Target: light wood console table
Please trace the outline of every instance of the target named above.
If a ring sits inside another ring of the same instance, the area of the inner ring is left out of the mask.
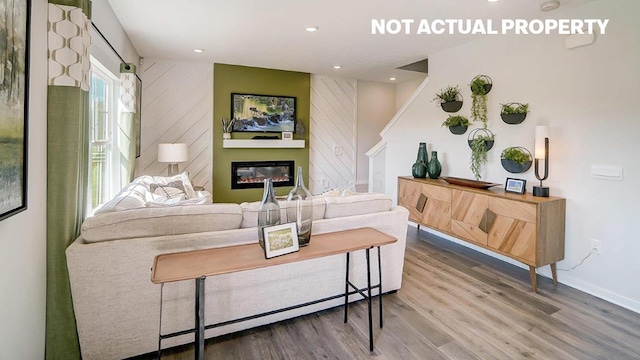
[[[447,184],[444,180],[418,179],[411,177],[398,177],[398,204],[408,209],[410,213],[409,219],[417,223],[519,261],[529,266],[532,291],[537,291],[536,268],[550,264],[554,284],[557,285],[556,262],[564,260],[565,222],[566,200],[558,197],[535,197],[530,194],[519,195],[498,190],[486,190]]]
[[[158,342],[158,359],[161,355],[161,340],[190,333],[195,333],[196,348],[195,359],[204,359],[204,330],[248,320],[344,297],[344,322],[347,323],[348,307],[348,296],[357,293],[368,300],[369,344],[373,352],[373,335],[371,302],[373,289],[378,289],[380,324],[383,328],[382,315],[382,281],[380,255],[380,246],[394,243],[398,239],[371,228],[359,228],[350,230],[314,235],[308,246],[300,248],[300,251],[270,259],[265,259],[264,251],[257,243],[253,244],[224,247],[157,255],[154,260],[151,278],[152,283],[161,284],[160,313],[160,330]],[[338,254],[346,254],[345,293],[256,315],[209,325],[205,325],[204,313],[205,277],[262,268],[318,258]],[[165,335],[161,334],[162,314],[162,290],[164,283],[179,281],[195,279],[195,328]],[[366,250],[367,274],[367,287],[360,289],[349,281],[349,253],[360,250]],[[370,250],[375,247],[378,249],[378,262],[379,284],[371,285]]]

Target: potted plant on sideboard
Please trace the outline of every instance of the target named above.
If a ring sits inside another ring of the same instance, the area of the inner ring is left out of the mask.
[[[448,86],[440,91],[440,92],[435,94],[435,96],[432,101],[439,103],[442,108],[445,112],[453,113],[459,111],[463,104],[463,99],[459,89],[457,85],[455,86]]]
[[[452,115],[447,118],[442,124],[441,126],[447,126],[451,132],[456,135],[460,135],[465,133],[471,124],[467,118],[461,115]]]
[[[508,124],[518,124],[522,123],[525,119],[528,111],[529,104],[525,104],[513,102],[505,104],[501,104],[501,117],[504,122]]]

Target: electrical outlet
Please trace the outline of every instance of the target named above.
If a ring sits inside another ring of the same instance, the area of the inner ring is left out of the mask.
[[[595,239],[591,239],[591,248],[593,253],[600,255],[602,255],[602,242],[599,240]]]

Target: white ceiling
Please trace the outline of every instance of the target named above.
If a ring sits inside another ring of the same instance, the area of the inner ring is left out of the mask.
[[[144,57],[215,63],[225,63],[305,72],[389,83],[389,77],[394,76],[401,82],[417,78],[420,74],[394,68],[427,58],[435,52],[472,40],[475,36],[465,35],[371,35],[371,19],[450,19],[492,19],[497,22],[504,18],[543,18],[555,14],[539,12],[540,0],[502,0],[490,3],[486,0],[224,0],[107,0],[110,4],[140,56]],[[594,0],[561,0],[562,6],[558,11],[583,4]],[[313,34],[303,30],[310,25],[317,25],[320,29]],[[336,63],[344,66],[339,71],[332,68]],[[192,51],[200,47],[206,51],[199,54]]]

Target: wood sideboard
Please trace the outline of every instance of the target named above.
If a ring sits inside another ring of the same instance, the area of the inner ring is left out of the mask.
[[[537,291],[536,268],[550,264],[554,284],[557,285],[556,262],[564,260],[565,222],[566,200],[558,197],[535,197],[530,194],[521,195],[493,189],[485,190],[448,184],[444,180],[420,179],[409,177],[398,177],[398,204],[408,209],[410,213],[409,220],[524,263],[529,266],[532,290]]]

